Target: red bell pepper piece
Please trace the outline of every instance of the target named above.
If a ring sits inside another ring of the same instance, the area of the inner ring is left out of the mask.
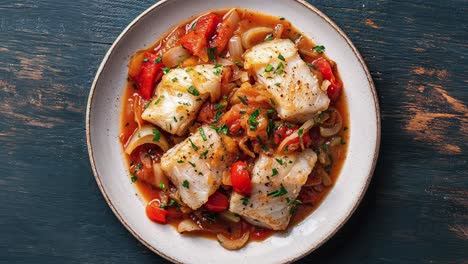
[[[164,63],[158,62],[159,57],[155,54],[150,52],[146,52],[144,58],[139,75],[138,79],[139,89],[140,94],[143,99],[147,100],[151,98],[155,84],[162,76],[162,71],[160,70],[164,67]]]
[[[324,79],[329,80],[331,84],[330,85],[327,90],[327,94],[329,98],[333,101],[336,101],[339,97],[341,93],[342,88],[342,84],[336,80],[336,79],[331,68],[330,64],[326,59],[321,57],[314,61],[312,62],[313,66],[317,67],[319,72],[323,75]]]
[[[232,24],[229,19],[225,19],[218,28],[215,38],[212,41],[210,46],[212,47],[216,47],[217,52],[218,56],[225,48],[230,38],[232,37],[237,25]]]
[[[212,13],[210,13],[203,16],[198,19],[195,26],[185,35],[179,40],[180,44],[194,55],[198,56],[203,59],[207,60],[207,53],[206,49],[208,46],[208,41],[212,36],[216,29],[219,19],[217,15]]]
[[[227,197],[223,194],[218,191],[211,195],[205,205],[204,205],[207,210],[214,212],[219,212],[227,210],[227,209],[229,205],[228,197]]]

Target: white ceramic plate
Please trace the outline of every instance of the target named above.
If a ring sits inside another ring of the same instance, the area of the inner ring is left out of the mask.
[[[252,9],[264,13],[287,18],[297,28],[316,43],[326,46],[327,55],[338,63],[348,101],[350,117],[350,136],[347,158],[337,182],[319,208],[302,222],[292,228],[285,234],[277,234],[260,243],[252,242],[239,251],[227,251],[215,241],[202,238],[182,236],[172,227],[152,223],[145,215],[144,205],[139,197],[135,195],[136,189],[130,182],[124,159],[124,155],[118,139],[120,119],[121,101],[126,81],[128,60],[133,53],[150,45],[172,27],[189,18],[209,10],[233,7],[233,2],[228,0],[206,1],[170,0],[160,2],[147,10],[138,17],[121,33],[104,58],[98,70],[90,92],[86,118],[87,140],[91,164],[97,183],[109,205],[123,225],[140,241],[156,253],[174,262],[191,263],[275,263],[291,262],[311,252],[332,236],[349,218],[363,197],[371,178],[377,157],[380,140],[380,123],[378,103],[373,82],[361,56],[348,38],[331,20],[318,10],[304,1],[296,0],[265,1],[261,0],[239,0],[235,2],[236,7]]]

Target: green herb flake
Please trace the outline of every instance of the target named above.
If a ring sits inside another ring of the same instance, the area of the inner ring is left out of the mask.
[[[246,206],[247,206],[250,198],[250,196],[244,196],[244,197],[239,200],[241,200],[243,205]]]
[[[207,51],[208,57],[212,62],[216,62],[217,48],[218,47],[214,47],[210,48],[207,48]]]
[[[273,35],[271,34],[269,35],[263,40],[268,41],[274,40],[273,39]]]
[[[323,144],[322,148],[326,153],[328,150],[328,145],[327,144]]]
[[[201,127],[200,126],[199,131],[201,136],[204,141],[207,141],[207,137],[206,136],[203,128]]]
[[[285,59],[283,55],[281,54],[279,54],[278,57],[280,60],[285,61]]]
[[[181,160],[178,160],[177,163],[183,163],[185,161]]]
[[[238,96],[239,100],[243,103],[241,104],[247,105],[247,98],[245,97]]]
[[[278,171],[276,168],[273,168],[272,171],[272,175],[271,176],[273,177],[277,175],[278,175],[279,172]]]
[[[148,58],[144,58],[143,61],[143,62],[147,63],[145,62],[148,62],[149,59]]]
[[[162,69],[165,75],[166,74],[170,71],[170,68],[166,67],[165,67]]]
[[[270,97],[270,101],[273,106],[276,105],[275,101],[271,98]]]
[[[257,119],[260,113],[260,108],[257,108],[249,117],[248,122],[250,126],[250,130],[253,131],[255,131],[256,128],[259,122],[258,123]]]
[[[178,79],[179,78],[176,77],[172,78],[172,82],[176,82]]]
[[[301,137],[303,136],[303,129],[302,128],[298,130],[298,134],[300,138]]]
[[[157,58],[154,62],[155,62],[155,64],[163,62],[162,61],[162,57]]]
[[[268,64],[265,68],[265,72],[270,72],[275,68],[270,64]]]
[[[206,157],[208,153],[208,150],[203,151],[200,155],[199,158],[200,159],[205,159],[208,157]]]
[[[321,45],[318,45],[316,46],[312,49],[321,54],[322,53],[325,51],[325,46]]]
[[[192,148],[196,151],[199,149],[198,146],[197,147],[189,137],[189,141],[191,144]]]
[[[173,115],[173,119],[177,124],[178,121],[176,117],[174,116]]]
[[[225,124],[223,124],[220,128],[220,132],[225,135],[227,135],[229,130],[227,125]]]
[[[221,109],[225,107],[226,106],[222,104],[218,104],[214,106],[214,109],[217,110]]]
[[[160,140],[161,133],[160,132],[158,129],[153,129],[152,131],[154,136],[152,141],[155,142],[159,142]]]
[[[189,93],[195,96],[199,96],[200,94],[198,90],[192,85],[186,90],[189,92]]]
[[[275,83],[275,86],[280,87],[281,85],[281,83]]]
[[[158,98],[155,102],[154,105],[156,105],[160,103],[161,99],[162,98]]]
[[[195,168],[196,166],[197,165],[189,161],[188,162],[191,166]]]
[[[193,70],[193,68],[187,68],[186,71],[187,73]]]
[[[283,160],[276,158],[274,159],[281,165],[283,165]]]
[[[286,19],[283,17],[281,17],[280,20],[282,20],[282,21]]]
[[[238,112],[241,114],[246,114],[246,111],[242,110]]]
[[[136,182],[138,180],[137,176],[132,176],[131,179],[132,183]]]
[[[158,185],[159,188],[161,189],[165,189],[166,187],[164,183],[160,182]]]
[[[184,180],[182,186],[188,189],[190,185],[188,181],[186,180]]]
[[[276,191],[268,193],[267,196],[278,197],[282,196],[288,193],[283,184],[281,184],[280,189]]]
[[[218,110],[216,113],[215,118],[212,123],[213,123],[213,124],[218,122],[220,118],[223,113],[221,110]]]
[[[218,76],[221,75],[222,71],[222,69],[221,68],[217,68],[216,70],[215,68],[214,74]]]

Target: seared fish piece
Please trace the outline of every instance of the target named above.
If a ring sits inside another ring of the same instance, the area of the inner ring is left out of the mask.
[[[210,96],[213,101],[218,99],[220,95],[220,87],[222,71],[222,67],[216,67],[215,65],[207,64],[181,69],[173,69],[163,76],[161,81],[156,89],[156,93],[142,114],[142,118],[147,121],[158,126],[169,133],[181,136],[185,134],[195,119],[200,108],[204,101]]]
[[[214,129],[207,126],[203,126],[195,133],[166,152],[161,159],[161,168],[165,174],[178,189],[181,199],[186,205],[195,210],[207,202],[209,196],[215,192],[221,184],[223,172],[228,171],[231,164],[235,158],[237,153],[237,145],[233,140],[226,136],[218,134]]]
[[[291,40],[287,39],[279,39],[261,43],[255,46],[245,54],[245,62],[244,67],[253,71],[259,83],[263,84],[271,95],[277,112],[280,118],[294,122],[304,122],[312,118],[315,114],[328,108],[330,101],[326,93],[320,89],[320,85],[316,76],[312,73],[307,65],[300,57],[298,53],[297,48]]]
[[[231,196],[230,205],[230,211],[240,215],[251,224],[276,230],[284,230],[288,226],[291,215],[291,209],[302,187],[305,183],[315,164],[318,156],[311,149],[307,149],[302,152],[288,155],[283,155],[269,156],[261,154],[254,166],[251,179],[252,185],[252,192],[250,196],[244,196],[234,192]]]

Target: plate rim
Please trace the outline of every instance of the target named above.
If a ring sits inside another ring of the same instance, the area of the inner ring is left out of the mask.
[[[379,154],[381,137],[381,127],[380,108],[376,88],[369,70],[362,56],[344,31],[332,20],[320,10],[305,0],[290,0],[298,3],[313,12],[328,23],[343,39],[351,49],[358,60],[365,73],[371,92],[376,114],[376,141],[371,166],[367,176],[365,184],[360,191],[359,196],[352,208],[346,213],[346,217],[341,221],[318,243],[302,254],[293,257],[286,262],[291,263],[308,255],[321,246],[337,233],[348,221],[361,203],[372,180]],[[159,8],[165,4],[174,0],[162,0],[157,3],[149,7],[140,14],[128,24],[115,40],[103,58],[96,73],[90,89],[87,103],[85,120],[86,126],[86,140],[89,159],[93,174],[97,184],[106,202],[114,214],[124,227],[141,243],[158,255],[174,263],[182,263],[158,250],[145,240],[135,231],[127,223],[114,206],[103,187],[102,183],[95,164],[91,141],[90,126],[90,117],[92,108],[91,103],[93,100],[96,86],[104,67],[115,48],[126,34],[131,29],[144,17],[151,12]]]

